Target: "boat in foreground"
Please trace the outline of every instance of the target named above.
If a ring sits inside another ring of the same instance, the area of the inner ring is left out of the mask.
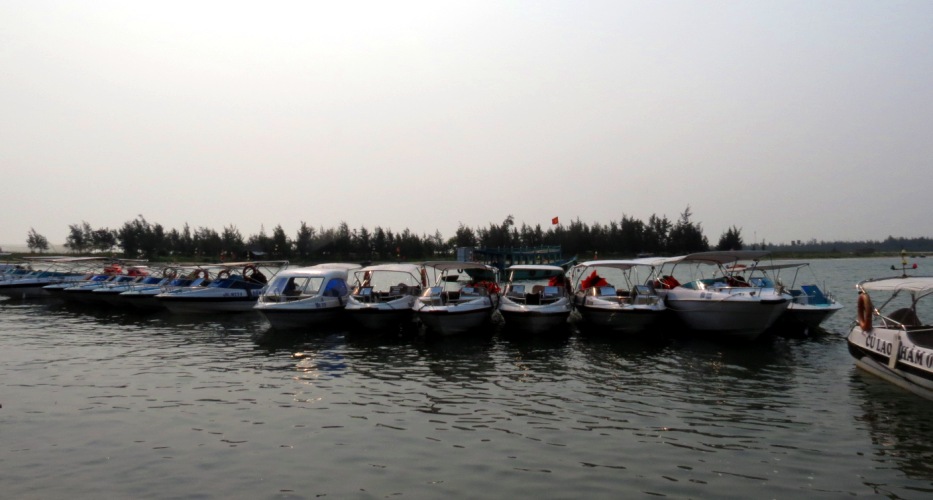
[[[633,260],[602,260],[582,262],[571,270],[571,278],[575,291],[573,299],[574,306],[585,324],[600,330],[630,333],[639,333],[647,330],[661,318],[665,311],[665,305],[649,280],[654,274],[656,267],[663,263],[665,259],[637,259]]]
[[[348,299],[345,309],[352,321],[366,329],[377,330],[396,328],[412,324],[412,305],[427,283],[421,267],[415,264],[398,264],[380,264],[364,267],[354,273],[355,285]]]
[[[753,286],[732,271],[741,261],[750,261],[754,264],[771,254],[765,251],[711,251],[670,258],[663,264],[670,271],[659,277],[656,287],[664,298],[666,306],[691,330],[727,338],[754,340],[774,324],[787,308],[790,302],[790,295],[782,294],[772,286]]]
[[[415,302],[413,309],[415,316],[429,331],[442,335],[449,335],[463,333],[477,328],[489,322],[498,305],[499,299],[496,268],[477,262],[443,261],[433,261],[422,264],[426,270],[430,269],[436,277],[434,286],[427,289]]]
[[[902,388],[933,401],[933,326],[920,320],[918,313],[918,302],[933,294],[933,277],[914,277],[902,276],[898,277],[862,281],[856,286],[859,292],[857,320],[847,337],[848,350],[855,359],[857,367]],[[930,309],[927,302],[924,312]],[[876,308],[873,303],[881,304]]]
[[[360,265],[333,263],[285,270],[277,274],[259,298],[254,308],[276,329],[299,328],[336,320],[343,315],[349,297],[348,278],[349,271],[360,268]]]
[[[572,311],[571,292],[562,267],[553,265],[513,265],[506,269],[507,277],[499,303],[498,309],[509,329],[516,329],[527,333],[538,334],[556,330],[568,324],[568,319]]]

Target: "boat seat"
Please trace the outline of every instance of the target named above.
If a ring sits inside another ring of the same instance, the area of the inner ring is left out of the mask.
[[[903,308],[893,311],[891,314],[887,315],[887,318],[900,324],[906,327],[914,327],[921,326],[922,324],[917,316],[915,311],[909,308]]]
[[[921,326],[922,330],[907,331],[907,335],[911,342],[919,346],[929,349],[933,349],[933,327],[927,326]]]
[[[807,303],[811,305],[827,305],[831,302],[828,299],[818,287],[814,285],[802,285],[801,290],[807,297]]]

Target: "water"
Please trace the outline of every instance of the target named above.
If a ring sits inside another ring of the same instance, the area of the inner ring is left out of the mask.
[[[508,498],[712,497],[835,498],[846,496],[929,497],[933,489],[933,404],[855,370],[842,338],[855,315],[854,283],[860,278],[891,275],[889,258],[814,261],[815,271],[847,306],[819,332],[807,338],[770,337],[751,344],[725,344],[701,340],[623,339],[570,332],[541,339],[522,338],[504,330],[436,340],[413,335],[356,335],[337,329],[282,335],[271,331],[258,314],[205,318],[155,314],[142,316],[45,303],[2,302],[0,308],[0,477],[4,498],[319,498]]]

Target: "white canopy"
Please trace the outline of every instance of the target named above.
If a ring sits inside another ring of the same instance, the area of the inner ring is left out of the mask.
[[[361,268],[360,264],[346,263],[322,263],[309,267],[315,269],[342,269],[346,271],[350,271]]]
[[[659,257],[651,257],[647,258],[626,260],[603,260],[585,261],[573,267],[577,269],[582,269],[590,267],[605,267],[626,270],[636,266],[656,267],[668,262],[673,258]]]
[[[780,264],[764,265],[748,266],[743,270],[752,271],[756,270],[765,271],[769,271],[786,269],[795,268],[802,268],[810,265],[807,263],[782,263]]]
[[[901,291],[907,291],[914,294],[924,294],[933,292],[933,277],[908,276],[904,277],[888,278],[864,281],[859,283],[859,287],[866,291],[896,292]]]
[[[538,271],[561,272],[562,274],[564,270],[559,266],[551,265],[529,264],[519,264],[510,266],[505,270],[512,271],[532,271],[530,270]]]
[[[418,276],[421,267],[415,264],[399,263],[401,264],[380,264],[368,266],[356,272],[355,274],[372,271],[382,271],[403,272],[412,274]]]
[[[770,256],[770,252],[766,251],[747,250],[741,250],[737,251],[713,251],[696,253],[678,257],[673,257],[667,260],[667,262],[701,262],[720,265],[744,260],[758,260],[764,257]]]
[[[442,271],[454,269],[483,269],[491,271],[496,271],[496,268],[477,262],[444,261],[428,261],[423,263],[424,267],[431,267],[437,270]]]

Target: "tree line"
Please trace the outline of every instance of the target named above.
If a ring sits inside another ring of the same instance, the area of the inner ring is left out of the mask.
[[[739,227],[733,226],[721,234],[716,245],[712,248],[688,206],[676,221],[653,214],[646,222],[627,215],[617,222],[587,224],[578,218],[566,224],[553,224],[544,229],[541,225],[516,224],[511,214],[500,223],[477,227],[459,226],[453,235],[446,239],[438,230],[433,234],[416,234],[407,228],[399,232],[377,226],[371,230],[365,227],[352,228],[344,221],[334,228],[314,227],[303,221],[295,235],[288,235],[279,224],[268,235],[263,226],[257,234],[245,236],[232,224],[219,230],[203,227],[192,229],[187,223],[181,228],[166,229],[162,224],[149,222],[141,215],[117,228],[94,228],[86,222],[71,224],[65,242],[66,249],[76,254],[117,252],[128,258],[143,258],[151,260],[237,260],[253,258],[282,259],[304,262],[333,260],[370,261],[412,260],[453,257],[457,247],[516,248],[560,245],[565,256],[588,258],[596,256],[677,255],[714,249],[731,250],[750,248],[789,252],[838,251],[853,253],[867,249],[898,251],[903,248],[922,250],[933,249],[933,241],[923,237],[917,241],[890,237],[884,242],[859,242],[850,244],[815,242],[769,245],[762,241],[746,245]],[[32,252],[49,250],[48,239],[31,229],[26,242]]]

